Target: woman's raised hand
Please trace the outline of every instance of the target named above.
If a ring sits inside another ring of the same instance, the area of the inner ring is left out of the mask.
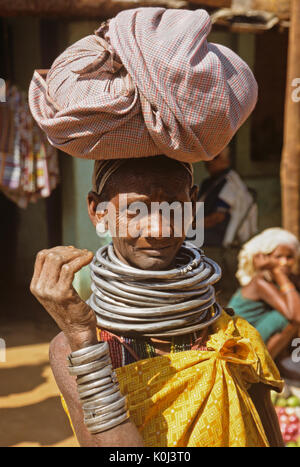
[[[253,262],[254,268],[258,271],[263,271],[268,270],[270,271],[277,267],[278,267],[278,262],[275,261],[271,256],[261,253],[257,253],[253,258]]]
[[[93,341],[97,342],[96,331],[96,319],[93,311],[79,296],[72,285],[75,273],[90,263],[93,257],[93,253],[87,250],[82,250],[69,246],[60,246],[47,250],[43,250],[38,253],[36,258],[33,277],[30,285],[30,289],[32,293],[56,322],[59,327],[65,334],[74,350],[85,345],[92,345]]]

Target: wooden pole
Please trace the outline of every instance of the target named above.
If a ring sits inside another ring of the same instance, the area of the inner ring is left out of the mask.
[[[293,233],[300,239],[300,0],[292,0],[291,7],[291,22],[289,35],[288,58],[288,64],[286,90],[286,95],[284,125],[284,140],[282,156],[281,169],[282,201],[282,219],[283,227]]]

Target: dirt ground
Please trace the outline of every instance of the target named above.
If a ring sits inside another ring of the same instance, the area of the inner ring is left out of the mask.
[[[5,324],[1,323],[0,336],[6,342],[6,362],[0,362],[0,447],[74,447],[78,446],[60,402],[59,392],[54,380],[49,364],[48,357],[49,342],[57,332],[56,328],[48,322],[42,323],[30,320],[24,322],[8,319]],[[1,356],[3,361],[3,350]]]

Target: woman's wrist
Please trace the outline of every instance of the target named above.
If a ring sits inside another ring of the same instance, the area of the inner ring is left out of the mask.
[[[87,347],[97,344],[98,341],[97,336],[97,331],[95,326],[93,327],[87,327],[84,329],[79,329],[78,327],[74,329],[69,329],[64,332],[68,340],[71,350],[74,351]]]
[[[97,344],[98,341],[97,336],[97,324],[95,315],[92,309],[84,302],[80,302],[80,303],[73,306],[72,315],[72,321],[65,322],[62,326],[62,329],[69,342],[69,344],[73,352],[74,351],[92,345]]]
[[[287,293],[293,290],[295,290],[295,287],[293,283],[289,281],[290,282],[283,283],[285,284],[280,285],[280,291],[283,293]]]
[[[126,398],[120,391],[116,375],[113,369],[110,354],[108,342],[99,342],[95,345],[89,346],[72,352],[68,357],[68,371],[71,376],[76,376],[77,387],[79,399],[81,403],[84,417],[84,422],[89,432],[93,434],[98,434],[116,427],[127,420],[129,417]]]
[[[272,272],[273,272],[273,276],[275,280],[279,287],[281,287],[287,284],[292,284],[292,283],[287,275],[282,270],[275,268],[274,268]]]

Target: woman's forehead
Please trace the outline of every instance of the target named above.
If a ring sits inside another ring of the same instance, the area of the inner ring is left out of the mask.
[[[289,254],[296,255],[296,253],[295,249],[292,245],[284,244],[280,244],[274,249],[272,253],[275,254],[286,254],[291,255]]]
[[[114,195],[125,193],[129,194],[142,195],[152,197],[165,195],[167,197],[174,197],[182,195],[184,193],[189,192],[190,186],[190,178],[188,172],[183,169],[175,169],[167,171],[160,171],[156,169],[144,170],[143,171],[139,170],[134,171],[130,170],[125,167],[124,170],[120,170],[113,176],[110,184]]]

